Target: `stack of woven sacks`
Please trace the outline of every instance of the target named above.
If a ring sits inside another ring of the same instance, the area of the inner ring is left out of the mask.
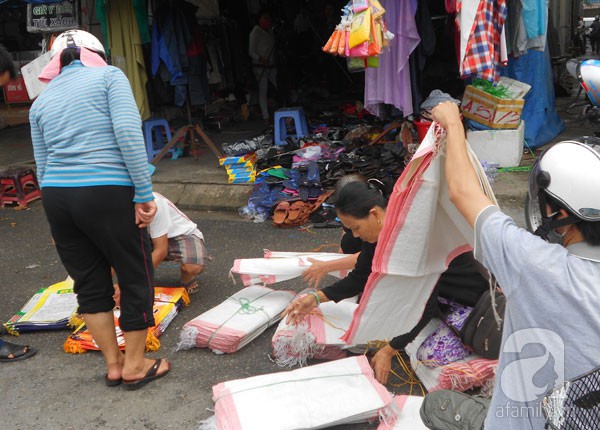
[[[72,322],[77,310],[77,301],[75,293],[73,291],[73,279],[67,278],[66,280],[52,285],[48,287],[40,289],[4,326],[9,333],[16,334],[24,332],[45,330],[64,329]]]
[[[146,351],[157,351],[160,347],[160,342],[158,338],[163,334],[169,325],[177,315],[181,307],[189,305],[190,300],[185,288],[179,287],[174,288],[166,287],[155,287],[153,311],[155,325],[148,330],[146,341]],[[83,353],[89,350],[100,350],[87,327],[84,321],[81,320],[72,334],[68,337],[63,346],[64,351],[68,353]],[[126,346],[124,336],[119,326],[120,308],[115,308],[113,312],[118,344],[120,349],[124,350]]]
[[[322,304],[307,316],[298,325],[286,324],[285,320],[281,321],[272,339],[273,357],[276,363],[281,367],[305,366],[309,359],[333,360],[346,357],[347,344],[340,339],[351,323],[354,312],[357,307],[356,298],[337,302],[327,302]]]
[[[303,368],[286,372],[281,372],[225,382],[213,386],[213,399],[215,403],[215,415],[202,423],[199,429],[206,430],[220,429],[253,430],[258,429],[271,430],[314,429],[367,421],[378,418],[392,402],[392,397],[385,387],[376,381],[366,356],[358,356]]]
[[[295,293],[291,291],[277,291],[263,286],[252,286],[243,289],[233,295],[217,306],[207,311],[185,324],[181,333],[178,349],[189,349],[194,347],[209,348],[216,353],[234,353],[256,338],[268,328],[279,320],[282,312],[295,297]]]

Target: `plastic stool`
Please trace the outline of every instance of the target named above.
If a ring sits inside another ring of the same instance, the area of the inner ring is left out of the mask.
[[[172,137],[169,125],[167,120],[163,118],[156,118],[154,119],[150,119],[143,122],[143,131],[148,159],[150,161],[159,153],[160,153],[164,146],[163,135],[163,129],[169,143]],[[174,153],[172,148],[168,152],[172,158]]]
[[[29,202],[41,198],[41,191],[34,171],[30,169],[20,169],[18,170],[6,171],[0,174],[0,206],[3,207],[15,203],[25,208]]]
[[[276,145],[286,145],[286,137],[303,137],[309,135],[307,123],[303,108],[299,107],[292,107],[290,108],[285,108],[277,110],[274,115],[274,141]],[[295,134],[288,135],[287,131],[286,120],[288,118],[293,118],[296,132]]]

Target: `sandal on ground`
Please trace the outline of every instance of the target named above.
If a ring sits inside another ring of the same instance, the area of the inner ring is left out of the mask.
[[[144,377],[139,379],[133,380],[127,380],[123,379],[122,382],[125,388],[130,391],[137,390],[148,384],[148,383],[152,381],[160,378],[166,375],[170,370],[170,364],[166,360],[162,359],[156,359],[154,363],[147,372]],[[157,373],[160,365],[163,360],[168,366],[166,370],[161,373]]]
[[[188,294],[190,295],[195,293],[199,291],[199,282],[195,279],[193,279],[187,283],[183,284],[183,287],[185,287]]]
[[[122,382],[122,378],[120,378],[112,379],[108,377],[108,374],[105,374],[104,379],[105,385],[108,387],[114,387],[120,385]]]
[[[283,224],[283,223],[288,216],[288,212],[290,207],[290,203],[286,201],[282,201],[277,204],[277,205],[274,211],[273,220],[274,224]]]
[[[38,351],[26,345],[19,345],[4,341],[0,347],[0,362],[8,362],[24,360],[34,356]]]
[[[289,209],[287,220],[291,222],[295,221],[298,217],[299,216],[302,209],[305,205],[305,203],[301,201],[297,201],[292,203]]]

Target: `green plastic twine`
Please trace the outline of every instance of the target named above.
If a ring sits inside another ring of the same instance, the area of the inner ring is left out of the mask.
[[[267,323],[266,321],[267,328],[271,318],[270,315],[265,312],[262,306],[260,307],[251,306],[251,303],[260,299],[274,291],[268,291],[268,292],[252,300],[245,298],[241,298],[237,299],[240,305],[240,308],[215,329],[216,330],[212,333],[207,342],[207,347],[210,348],[210,344],[217,332],[228,322],[234,317],[238,314],[253,314],[257,312],[263,312],[267,317]],[[232,296],[227,299],[235,300]]]

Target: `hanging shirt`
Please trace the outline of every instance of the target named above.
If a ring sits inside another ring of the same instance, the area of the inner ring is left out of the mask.
[[[501,63],[501,34],[507,14],[506,0],[480,0],[476,14],[475,12],[473,27],[469,28],[465,23],[458,21],[461,28],[461,34],[469,34],[469,36],[461,65],[461,78],[476,77],[492,81],[496,81]],[[462,10],[464,2],[459,2],[457,6],[461,17],[469,11]],[[467,4],[472,7],[473,2]]]
[[[413,111],[411,84],[409,62],[410,55],[419,44],[420,39],[415,20],[415,15],[417,8],[417,0],[412,0],[400,1],[390,0],[381,2],[386,11],[385,18],[389,31],[395,35],[388,49],[384,49],[379,56],[379,68],[367,68],[365,72],[365,108],[374,115],[380,115],[380,104],[385,103],[390,104],[401,110],[404,116],[412,115]]]
[[[545,35],[547,26],[547,0],[522,0],[522,15],[527,33],[529,39]]]
[[[262,66],[261,58],[268,59],[268,66],[273,66],[275,63],[275,55],[274,50],[275,40],[271,31],[265,30],[259,26],[255,25],[249,36],[249,54],[255,66]]]

